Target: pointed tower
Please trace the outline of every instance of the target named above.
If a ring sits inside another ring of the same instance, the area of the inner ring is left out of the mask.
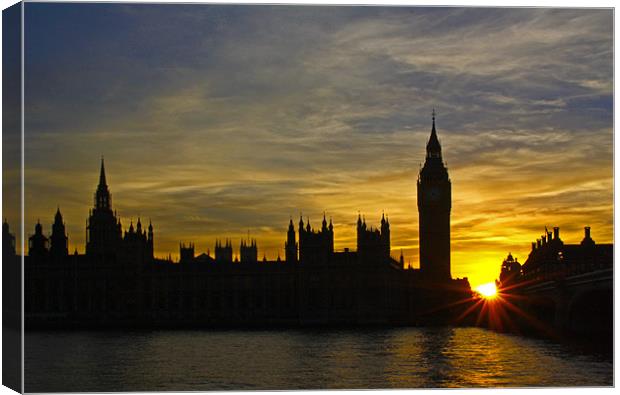
[[[364,246],[363,239],[364,233],[363,228],[363,224],[362,220],[361,213],[358,212],[357,227],[356,226],[357,234],[357,250],[359,254],[363,249],[363,244]]]
[[[97,189],[95,193],[95,209],[103,211],[111,211],[111,196],[107,186],[106,179],[104,161],[102,156],[101,161],[99,183]]]
[[[383,212],[381,220],[381,227],[380,238],[381,250],[382,258],[387,262],[390,258],[391,247],[390,234],[390,229],[389,222],[386,218],[385,214]]]
[[[286,263],[297,263],[297,250],[298,246],[295,239],[296,238],[295,233],[293,222],[291,217],[288,228],[287,235],[287,239],[285,245],[285,257]],[[303,227],[303,224],[300,226]]]
[[[451,200],[451,182],[449,178],[447,169],[443,163],[441,148],[435,126],[435,111],[433,110],[431,134],[426,149],[426,160],[420,172],[417,183],[417,199],[419,215],[419,249],[420,269],[425,278],[434,282],[446,281],[451,279],[450,266],[450,222]]]
[[[332,218],[330,216],[330,219],[328,229],[328,250],[330,255],[334,253],[334,235]]]
[[[101,160],[99,182],[94,197],[94,208],[91,210],[87,225],[86,255],[104,257],[107,259],[116,259],[119,250],[122,238],[120,230],[120,223],[112,210],[111,199],[111,195],[107,185],[104,161],[103,156]]]
[[[147,240],[152,244],[153,240],[153,228],[150,218],[149,220],[148,232],[148,236]]]
[[[155,258],[154,257],[154,237],[153,228],[150,218],[149,220],[148,232],[147,239],[147,257],[151,259]]]
[[[68,237],[66,236],[66,232],[65,225],[63,221],[62,215],[58,206],[55,216],[54,222],[52,226],[52,233],[50,237],[50,255],[55,259],[61,259],[68,256]]]

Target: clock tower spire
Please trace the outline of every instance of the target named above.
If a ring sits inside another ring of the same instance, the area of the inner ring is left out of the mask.
[[[417,186],[417,199],[419,215],[419,250],[420,268],[424,277],[430,281],[439,282],[451,279],[450,268],[450,222],[451,200],[451,184],[447,169],[442,161],[441,147],[437,134],[435,123],[435,113],[433,109],[431,134],[426,147],[426,159],[418,177]]]

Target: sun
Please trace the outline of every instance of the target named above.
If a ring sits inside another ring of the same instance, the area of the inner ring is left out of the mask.
[[[497,294],[497,290],[496,286],[494,282],[490,282],[481,285],[476,288],[476,289],[481,295],[487,299],[489,299],[494,298]]]

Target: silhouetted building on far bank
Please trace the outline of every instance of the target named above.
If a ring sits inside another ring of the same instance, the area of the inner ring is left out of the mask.
[[[590,227],[584,227],[584,236],[579,244],[565,244],[560,237],[560,227],[554,227],[552,232],[546,229],[541,237],[531,244],[531,250],[525,263],[521,265],[509,254],[507,259],[502,264],[500,275],[500,282],[502,286],[515,285],[519,283],[527,283],[556,280],[570,276],[613,267],[613,244],[598,244],[591,238]]]
[[[560,229],[556,226],[551,233],[546,229],[541,238],[532,243],[532,248],[525,263],[521,266],[510,254],[503,262],[500,274],[499,289],[502,301],[509,301],[498,305],[510,306],[503,315],[507,325],[504,329],[531,332],[553,337],[577,336],[603,345],[610,344],[613,340],[613,244],[598,244],[591,238],[590,227],[585,227],[583,240],[577,244],[565,244],[560,237]],[[498,322],[492,320],[488,323]]]
[[[433,109],[433,119],[431,135],[426,148],[426,159],[424,165],[420,171],[417,184],[417,199],[419,215],[419,230],[420,248],[419,255],[421,271],[432,281],[447,281],[451,280],[450,265],[450,222],[451,200],[451,183],[447,169],[443,162],[441,148],[437,135],[435,124],[435,113]]]
[[[212,326],[223,325],[390,324],[417,324],[448,321],[456,316],[459,308],[456,302],[467,300],[471,295],[468,279],[452,280],[450,274],[450,237],[449,233],[450,183],[442,159],[433,116],[433,127],[427,149],[427,161],[418,180],[420,227],[421,270],[405,268],[402,253],[398,260],[391,257],[391,234],[389,218],[383,213],[379,227],[368,226],[361,214],[357,218],[357,250],[334,251],[334,223],[324,215],[318,231],[311,227],[310,218],[300,218],[297,233],[291,217],[286,234],[284,260],[258,259],[258,242],[254,239],[241,240],[238,257],[234,259],[232,239],[216,240],[213,258],[209,252],[196,255],[194,243],[179,243],[180,262],[154,257],[154,231],[151,222],[145,231],[140,218],[125,231],[112,205],[103,159],[92,208],[86,224],[86,254],[69,253],[69,246],[61,211],[57,209],[50,238],[44,236],[42,224],[38,223],[29,241],[29,254],[25,258],[25,308],[27,328],[45,326],[168,325],[172,326],[187,325]],[[6,222],[2,232],[5,245],[11,238]],[[3,247],[4,256],[15,256],[15,250]]]
[[[502,263],[499,281],[502,286],[507,286],[511,285],[520,280],[521,276],[521,265],[518,261],[518,259],[514,258],[510,252],[506,259]]]

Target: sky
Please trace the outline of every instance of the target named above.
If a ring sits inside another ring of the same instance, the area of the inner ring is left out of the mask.
[[[70,250],[84,251],[85,223],[98,180],[100,157],[104,156],[113,205],[126,228],[139,217],[155,227],[155,256],[178,256],[178,242],[195,242],[198,252],[212,251],[216,238],[232,238],[235,248],[248,233],[258,241],[259,257],[282,255],[289,217],[296,223],[301,212],[318,229],[324,211],[334,221],[336,251],[355,246],[355,222],[360,211],[369,225],[377,226],[383,211],[390,217],[393,257],[404,254],[406,264],[419,268],[416,182],[430,132],[432,109],[437,110],[437,130],[452,183],[451,241],[452,277],[468,277],[472,286],[497,279],[501,262],[509,252],[525,262],[531,244],[548,227],[558,226],[564,243],[580,243],[584,226],[591,226],[595,242],[613,242],[613,14],[611,9],[466,8],[103,4],[59,4],[25,3],[25,172],[26,234],[31,234],[38,218],[48,234],[58,205],[68,228]],[[10,211],[4,216],[14,223],[19,217]]]

